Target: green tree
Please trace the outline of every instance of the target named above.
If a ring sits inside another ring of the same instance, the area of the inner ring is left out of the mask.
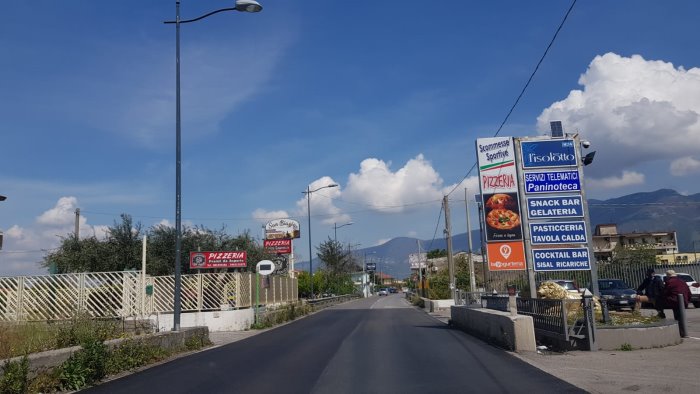
[[[430,259],[435,258],[446,257],[447,255],[447,251],[444,249],[435,249],[428,252],[427,253],[427,258]]]
[[[322,293],[343,294],[348,294],[354,292],[354,285],[351,277],[351,273],[360,271],[361,269],[351,252],[349,246],[346,250],[341,243],[335,240],[329,238],[328,240],[321,243],[317,249],[317,256],[323,263],[323,269],[320,270],[322,278],[322,283],[319,289]]]

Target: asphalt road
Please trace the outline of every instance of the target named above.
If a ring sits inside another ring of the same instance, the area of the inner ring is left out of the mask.
[[[94,387],[87,391],[95,393],[298,393],[498,393],[579,392],[583,391],[530,365],[500,349],[492,347],[457,330],[450,329],[443,323],[409,305],[401,295],[396,294],[386,297],[373,297],[344,304],[234,343],[185,357]]]

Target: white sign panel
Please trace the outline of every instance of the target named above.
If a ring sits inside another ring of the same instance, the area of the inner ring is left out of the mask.
[[[494,138],[481,138],[476,141],[478,164],[479,168],[481,192],[482,194],[505,193],[517,193],[518,189],[515,162],[515,152],[512,137],[496,137]]]

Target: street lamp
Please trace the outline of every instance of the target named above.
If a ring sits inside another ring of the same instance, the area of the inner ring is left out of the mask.
[[[334,223],[334,240],[337,241],[337,229],[340,228],[354,224],[354,222],[349,222],[340,226],[337,226],[337,223]]]
[[[253,12],[258,12],[262,10],[262,6],[257,1],[251,0],[236,0],[234,7],[228,8],[222,8],[193,19],[183,20],[180,19],[180,0],[176,0],[176,19],[173,21],[165,21],[164,24],[175,24],[176,30],[176,225],[175,275],[173,331],[180,331],[181,293],[181,216],[181,120],[180,87],[180,24],[195,22],[215,14],[226,11]]]
[[[322,189],[327,188],[331,188],[338,187],[338,184],[329,184],[310,191],[310,185],[307,186],[307,190],[301,193],[306,194],[307,198],[308,229],[309,247],[309,268],[310,280],[311,298],[314,298],[313,287],[313,272],[312,259],[313,261],[312,252],[311,229],[311,223],[310,200],[311,194]]]

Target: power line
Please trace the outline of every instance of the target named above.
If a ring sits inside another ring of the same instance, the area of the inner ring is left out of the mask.
[[[540,66],[544,60],[553,44],[568,18],[577,1],[578,0],[573,0],[571,4],[545,50],[523,88],[495,133],[493,137],[497,137],[508,120],[529,86]],[[447,194],[448,196],[454,192],[476,167],[476,161],[471,167],[467,173],[457,185]]]

